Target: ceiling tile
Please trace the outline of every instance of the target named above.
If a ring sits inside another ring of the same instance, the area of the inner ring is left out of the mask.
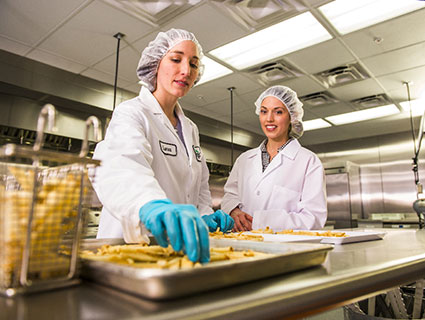
[[[128,46],[121,50],[119,54],[118,69],[118,75],[121,79],[125,79],[127,82],[136,82],[139,80],[137,76],[136,71],[140,55],[135,54],[134,50]],[[102,72],[115,75],[116,69],[116,52],[100,62],[92,66],[93,68]]]
[[[194,111],[195,112],[204,114],[208,116],[213,116],[214,118],[214,115],[219,116],[225,116],[229,118],[230,119],[231,108],[230,105],[230,100],[226,99],[218,102],[215,102],[206,106],[201,107]],[[235,103],[234,104],[234,108],[236,108]]]
[[[371,72],[376,76],[380,76],[390,74],[392,73],[409,69],[419,66],[425,65],[425,42],[422,43],[399,49],[389,52],[375,56],[363,59],[364,63]]]
[[[388,95],[396,102],[400,102],[407,101],[408,97],[407,88],[404,86],[397,89],[388,91]],[[419,99],[420,97],[424,97],[425,91],[425,86],[424,82],[423,82],[416,85],[413,83],[414,84],[410,86],[410,94],[411,100]]]
[[[91,68],[90,68],[80,73],[83,75],[97,80],[103,82],[112,86],[114,86],[115,77],[114,74],[105,73],[101,71]],[[132,84],[132,83],[121,78],[117,78],[117,86],[123,88]]]
[[[244,109],[255,114],[255,110],[256,108],[255,103],[258,98],[261,94],[263,92],[267,89],[265,88],[261,88],[257,89],[241,95],[238,95],[238,99],[239,97],[243,103],[244,107]]]
[[[29,5],[28,0],[2,0],[0,3],[0,34],[12,39],[16,40],[29,45],[34,45],[51,30],[81,5],[91,1],[83,0],[72,0],[62,1],[40,0],[34,1],[34,5]]]
[[[354,58],[352,54],[344,47],[338,39],[333,39],[313,46],[287,55],[285,58],[297,67],[308,73],[315,73],[330,69],[348,63],[353,62]]]
[[[319,84],[319,82],[314,80],[308,76],[301,76],[303,77],[294,78],[284,82],[280,83],[281,84],[285,86],[287,86],[294,90],[297,94],[298,96],[302,96],[313,93],[323,91],[326,89],[323,85]]]
[[[145,34],[149,33],[152,29],[148,24],[143,23],[132,17],[101,2],[93,2],[67,23],[40,45],[40,47],[46,50],[71,59],[71,60],[78,61],[85,65],[90,66],[110,55],[115,52],[117,44],[117,39],[112,36],[119,32],[125,34],[126,41],[133,42]]]
[[[43,50],[37,49],[30,52],[27,56],[29,58],[40,62],[45,63],[63,70],[69,71],[73,73],[79,73],[87,67],[83,65],[76,62],[60,56],[59,56]]]
[[[399,72],[376,78],[385,88],[388,92],[401,90],[406,92],[406,87],[405,82],[410,82],[410,88],[412,99],[418,98],[421,93],[425,88],[425,65],[417,68],[407,70],[405,71]],[[404,96],[408,96],[405,93]]]
[[[247,111],[241,111],[243,112],[236,113],[234,116],[234,126],[252,132],[262,135],[264,135],[261,129],[259,122],[258,116],[254,113]],[[220,116],[216,118],[216,119],[222,122],[226,123],[230,125],[230,118],[227,116]]]
[[[375,55],[417,43],[425,41],[425,32],[417,32],[420,30],[425,30],[425,8],[417,11],[404,15],[395,19],[384,22],[346,35],[342,37],[343,40],[358,57],[363,58]],[[382,39],[382,41],[378,43],[374,41],[375,38]]]
[[[222,13],[214,6],[206,1],[199,6],[179,16],[163,27],[162,30],[167,30],[171,28],[181,28],[193,32],[200,43],[205,53],[215,48],[224,44],[240,38],[248,34],[249,33],[228,17]]]
[[[372,95],[379,94],[383,93],[383,89],[379,85],[374,79],[367,79],[362,81],[357,82],[343,86],[333,88],[329,88],[328,91],[332,94],[338,99],[342,101],[349,101],[360,98]]]
[[[137,76],[136,71],[143,49],[148,45],[150,41],[154,40],[158,32],[154,32],[143,38],[138,40],[133,43],[129,43],[125,37],[121,40],[121,47],[119,57],[119,64],[118,73],[121,78],[131,82],[138,82],[139,80]],[[116,52],[115,52],[109,56],[101,61],[93,65],[94,68],[103,72],[115,74],[116,60]]]
[[[203,106],[228,98],[230,99],[230,92],[227,88],[235,87],[234,95],[240,95],[253,90],[260,88],[259,84],[245,76],[238,74],[230,74],[230,75],[196,86],[181,100],[184,101],[189,101],[192,105]]]
[[[16,41],[11,40],[2,36],[0,36],[0,49],[3,50],[14,53],[18,55],[24,55],[30,48],[30,47],[26,45]]]
[[[339,102],[334,104],[321,106],[316,106],[312,107],[304,105],[305,114],[303,120],[309,120],[317,118],[323,118],[334,115],[339,114],[351,112],[356,110],[348,103]]]

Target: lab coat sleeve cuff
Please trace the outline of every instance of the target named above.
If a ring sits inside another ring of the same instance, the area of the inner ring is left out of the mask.
[[[221,204],[221,210],[228,214],[230,214],[231,211],[236,208],[241,204],[237,199],[233,200],[229,200],[224,203]]]
[[[145,226],[141,223],[137,212],[129,216],[124,216],[121,221],[122,225],[123,235],[124,241],[127,243],[150,243],[148,235],[149,233]]]

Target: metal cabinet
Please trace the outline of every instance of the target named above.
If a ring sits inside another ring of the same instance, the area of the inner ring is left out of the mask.
[[[362,218],[361,194],[360,179],[360,170],[359,166],[349,161],[344,162],[328,163],[324,164],[326,179],[327,202],[328,214],[328,221],[335,221],[334,228],[348,228],[357,226],[357,219]]]

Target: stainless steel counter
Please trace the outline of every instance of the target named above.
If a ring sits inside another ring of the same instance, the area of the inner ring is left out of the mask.
[[[145,300],[104,287],[85,282],[76,287],[8,299],[0,296],[0,319],[101,319],[213,319],[217,318],[230,319],[255,319],[296,318],[346,304],[383,290],[425,277],[425,230],[402,230],[380,229],[388,233],[383,240],[349,244],[335,246],[322,266],[233,287],[214,291],[172,301],[156,302]],[[197,284],[188,282],[188,286]]]

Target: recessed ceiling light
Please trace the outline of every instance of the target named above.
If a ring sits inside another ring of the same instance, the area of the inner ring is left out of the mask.
[[[414,0],[335,0],[318,8],[337,30],[341,34],[346,34],[366,27],[407,13],[425,7],[425,2]]]
[[[372,108],[358,111],[327,117],[325,119],[335,125],[340,125],[374,119],[390,115],[396,114],[400,112],[397,107],[393,104],[374,108]]]
[[[243,69],[298,50],[305,48],[332,38],[332,37],[326,30],[313,16],[309,11],[254,33],[220,47],[209,52],[212,55],[237,69]]]
[[[314,130],[327,127],[331,127],[331,124],[327,122],[320,118],[311,120],[305,121],[303,121],[303,125],[304,131],[307,131]]]
[[[196,84],[198,85],[202,84],[229,74],[233,72],[233,71],[226,67],[209,58],[205,56],[202,59],[202,64],[204,64],[204,72],[201,78],[201,80]]]

